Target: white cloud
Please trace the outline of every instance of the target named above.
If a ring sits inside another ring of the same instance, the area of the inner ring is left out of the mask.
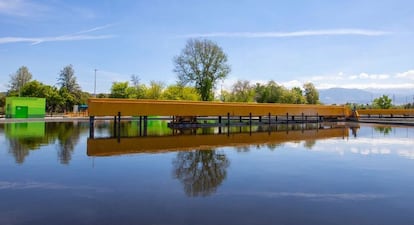
[[[392,34],[391,32],[379,30],[359,29],[326,29],[324,30],[308,30],[288,32],[225,32],[203,33],[198,33],[183,35],[178,37],[187,38],[211,38],[215,37],[230,38],[278,38],[295,37],[318,36],[341,36],[346,35],[369,36],[380,36]]]
[[[45,12],[49,9],[45,6],[38,3],[34,3],[26,0],[0,0],[0,14],[2,14],[14,16],[19,16],[24,17],[31,16],[38,13]]]
[[[72,41],[88,40],[107,39],[113,38],[116,36],[112,35],[86,35],[86,33],[94,32],[95,31],[104,29],[112,25],[104,25],[87,30],[78,32],[74,34],[64,35],[60,36],[44,37],[0,37],[0,44],[18,43],[23,42],[32,43],[30,44],[34,45],[46,42],[51,42]]]
[[[402,73],[395,74],[397,75],[394,77],[399,78],[407,78],[413,80],[414,80],[414,70],[410,70]]]
[[[358,74],[347,75],[342,72],[334,75],[326,75],[312,76],[311,78],[307,78],[303,77],[302,79],[283,82],[285,83],[294,82],[299,86],[304,83],[308,82],[312,82],[319,89],[326,89],[338,87],[341,88],[351,88],[366,89],[370,88],[379,89],[414,89],[414,82],[411,81],[414,79],[414,70],[409,70],[409,71],[400,73],[392,74],[372,74],[363,72]]]

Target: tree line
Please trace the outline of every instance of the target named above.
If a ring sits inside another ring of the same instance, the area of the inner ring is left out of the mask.
[[[49,113],[71,111],[74,105],[85,104],[90,96],[90,94],[81,90],[76,78],[74,69],[72,65],[67,65],[59,72],[56,85],[51,85],[45,84],[34,79],[32,74],[26,66],[21,66],[15,73],[10,75],[9,88],[5,96],[2,96],[2,103],[4,107],[4,97],[37,97],[46,99],[46,111]]]
[[[173,58],[174,68],[173,70],[177,77],[177,83],[166,86],[162,81],[151,81],[148,85],[140,83],[139,76],[132,75],[130,81],[118,82],[113,82],[109,94],[99,94],[95,97],[142,99],[190,100],[212,101],[217,100],[229,102],[287,103],[298,104],[319,104],[319,93],[311,82],[302,87],[286,88],[273,81],[263,84],[258,83],[252,84],[248,81],[237,81],[230,90],[222,90],[217,94],[217,83],[224,80],[232,70],[227,61],[227,56],[222,49],[215,42],[208,40],[190,39],[180,54]],[[24,97],[40,97],[46,99],[46,109],[48,113],[72,111],[74,105],[87,104],[87,99],[93,95],[81,90],[76,78],[74,69],[72,65],[66,65],[58,74],[56,85],[49,85],[35,80],[26,66],[21,66],[15,73],[10,75],[9,89],[5,95],[0,96],[0,107],[4,107],[5,97],[19,96]]]

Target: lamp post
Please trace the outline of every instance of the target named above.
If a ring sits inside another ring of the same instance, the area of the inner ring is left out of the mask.
[[[96,99],[96,75],[97,69],[94,69],[94,73],[95,71],[94,76],[94,96]]]

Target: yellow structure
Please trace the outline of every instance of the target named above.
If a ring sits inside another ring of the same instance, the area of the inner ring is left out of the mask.
[[[275,104],[253,103],[235,103],[213,102],[187,101],[147,100],[117,99],[102,99],[92,98],[88,100],[89,116],[118,116],[119,114],[122,116],[251,116],[259,116],[276,115],[281,116],[285,115],[294,116],[321,116],[327,118],[337,118],[341,117],[346,118],[351,116],[352,114],[348,107],[344,106],[305,105],[293,104]]]
[[[380,116],[414,116],[414,109],[361,109],[357,111],[360,116],[364,115],[369,116],[379,115]]]
[[[106,156],[137,153],[154,153],[189,150],[207,150],[218,147],[227,146],[240,146],[266,144],[278,144],[286,142],[290,142],[334,138],[345,138],[349,136],[349,128],[345,127],[330,128],[306,130],[292,130],[272,132],[235,133],[225,134],[193,135],[163,136],[134,137],[120,138],[113,138],[97,139],[89,138],[87,141],[87,156]]]

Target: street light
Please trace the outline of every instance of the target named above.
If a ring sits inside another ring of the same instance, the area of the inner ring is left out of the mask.
[[[95,74],[94,72],[95,75],[94,76],[94,96],[96,99],[96,75],[97,69],[94,69]]]

